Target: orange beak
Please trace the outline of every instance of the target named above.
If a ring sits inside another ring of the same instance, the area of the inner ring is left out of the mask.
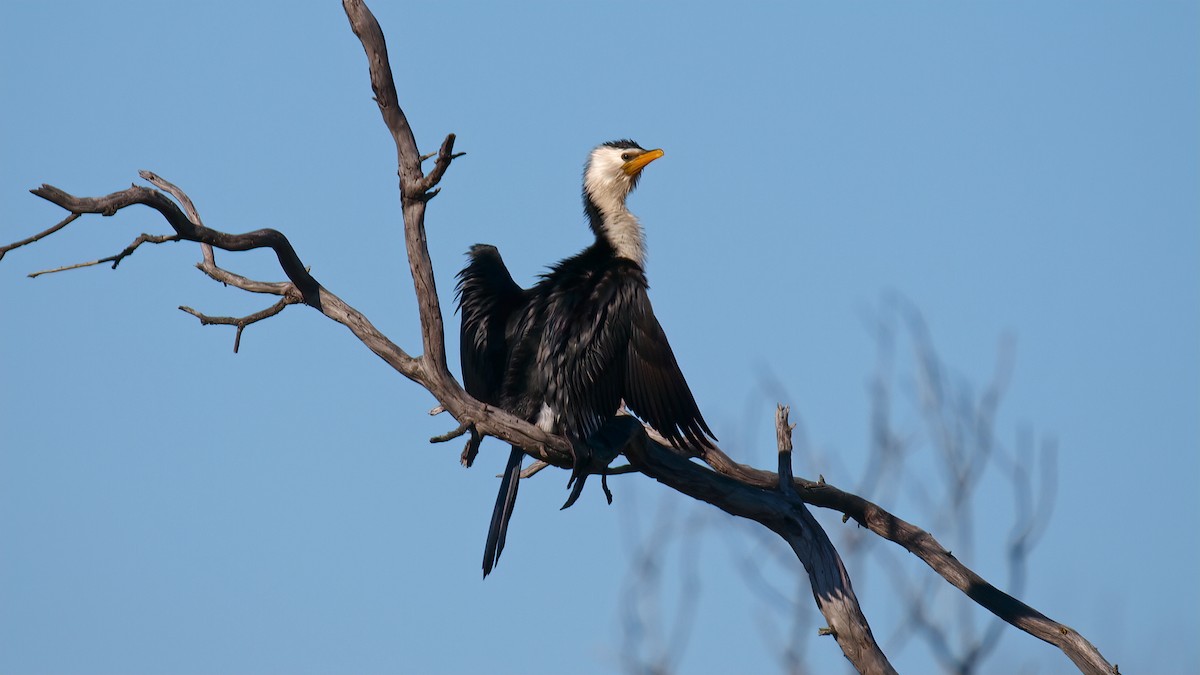
[[[664,156],[664,151],[660,149],[655,149],[647,151],[628,161],[623,165],[622,169],[627,176],[635,176],[647,165],[655,160]]]

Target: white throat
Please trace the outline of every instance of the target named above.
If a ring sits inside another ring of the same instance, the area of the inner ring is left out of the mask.
[[[644,267],[645,257],[645,244],[643,228],[637,218],[627,207],[625,201],[630,188],[629,183],[621,178],[613,179],[596,178],[588,177],[586,188],[591,199],[600,212],[602,233],[614,248],[617,256],[629,259]]]
[[[639,221],[630,211],[624,209],[614,216],[605,214],[602,226],[608,239],[614,248],[617,256],[629,259],[644,267],[645,255],[645,247],[644,234]]]

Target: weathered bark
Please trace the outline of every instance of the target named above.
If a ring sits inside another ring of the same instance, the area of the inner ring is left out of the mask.
[[[844,654],[860,673],[885,674],[896,672],[878,646],[853,590],[851,581],[837,552],[824,530],[807,509],[790,477],[791,433],[786,408],[779,406],[776,419],[781,475],[773,485],[756,486],[714,472],[651,441],[640,424],[630,418],[628,424],[636,426],[623,452],[630,463],[642,473],[684,494],[709,503],[731,514],[759,522],[783,538],[792,549],[808,574],[815,602],[828,623],[827,633],[836,639]]]

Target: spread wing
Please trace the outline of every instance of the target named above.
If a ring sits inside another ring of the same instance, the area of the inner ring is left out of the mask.
[[[497,249],[488,245],[474,245],[468,254],[470,259],[467,265],[459,274],[456,290],[461,313],[460,356],[464,387],[474,397],[486,403],[497,404],[500,396],[508,357],[508,347],[505,335],[507,319],[525,303],[525,292],[512,279]]]
[[[625,402],[632,411],[673,443],[685,445],[700,451],[711,446],[708,438],[717,439],[704,420],[687,383],[680,369],[664,332],[654,314],[644,286],[637,288],[631,299],[632,329],[628,345]]]
[[[533,289],[530,306],[545,307],[545,325],[537,339],[537,368],[534,373],[549,405],[562,417],[564,434],[586,440],[618,411],[622,398],[633,412],[674,443],[700,450],[711,446],[707,438],[715,438],[703,418],[650,305],[643,270],[632,261],[618,261],[602,271],[554,278],[556,283]]]

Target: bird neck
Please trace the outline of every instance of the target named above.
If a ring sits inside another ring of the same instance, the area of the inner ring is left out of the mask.
[[[607,243],[613,250],[616,256],[628,259],[644,267],[645,257],[645,248],[644,233],[638,219],[626,206],[624,196],[601,191],[599,194],[585,193],[585,209],[591,227],[599,239]]]

